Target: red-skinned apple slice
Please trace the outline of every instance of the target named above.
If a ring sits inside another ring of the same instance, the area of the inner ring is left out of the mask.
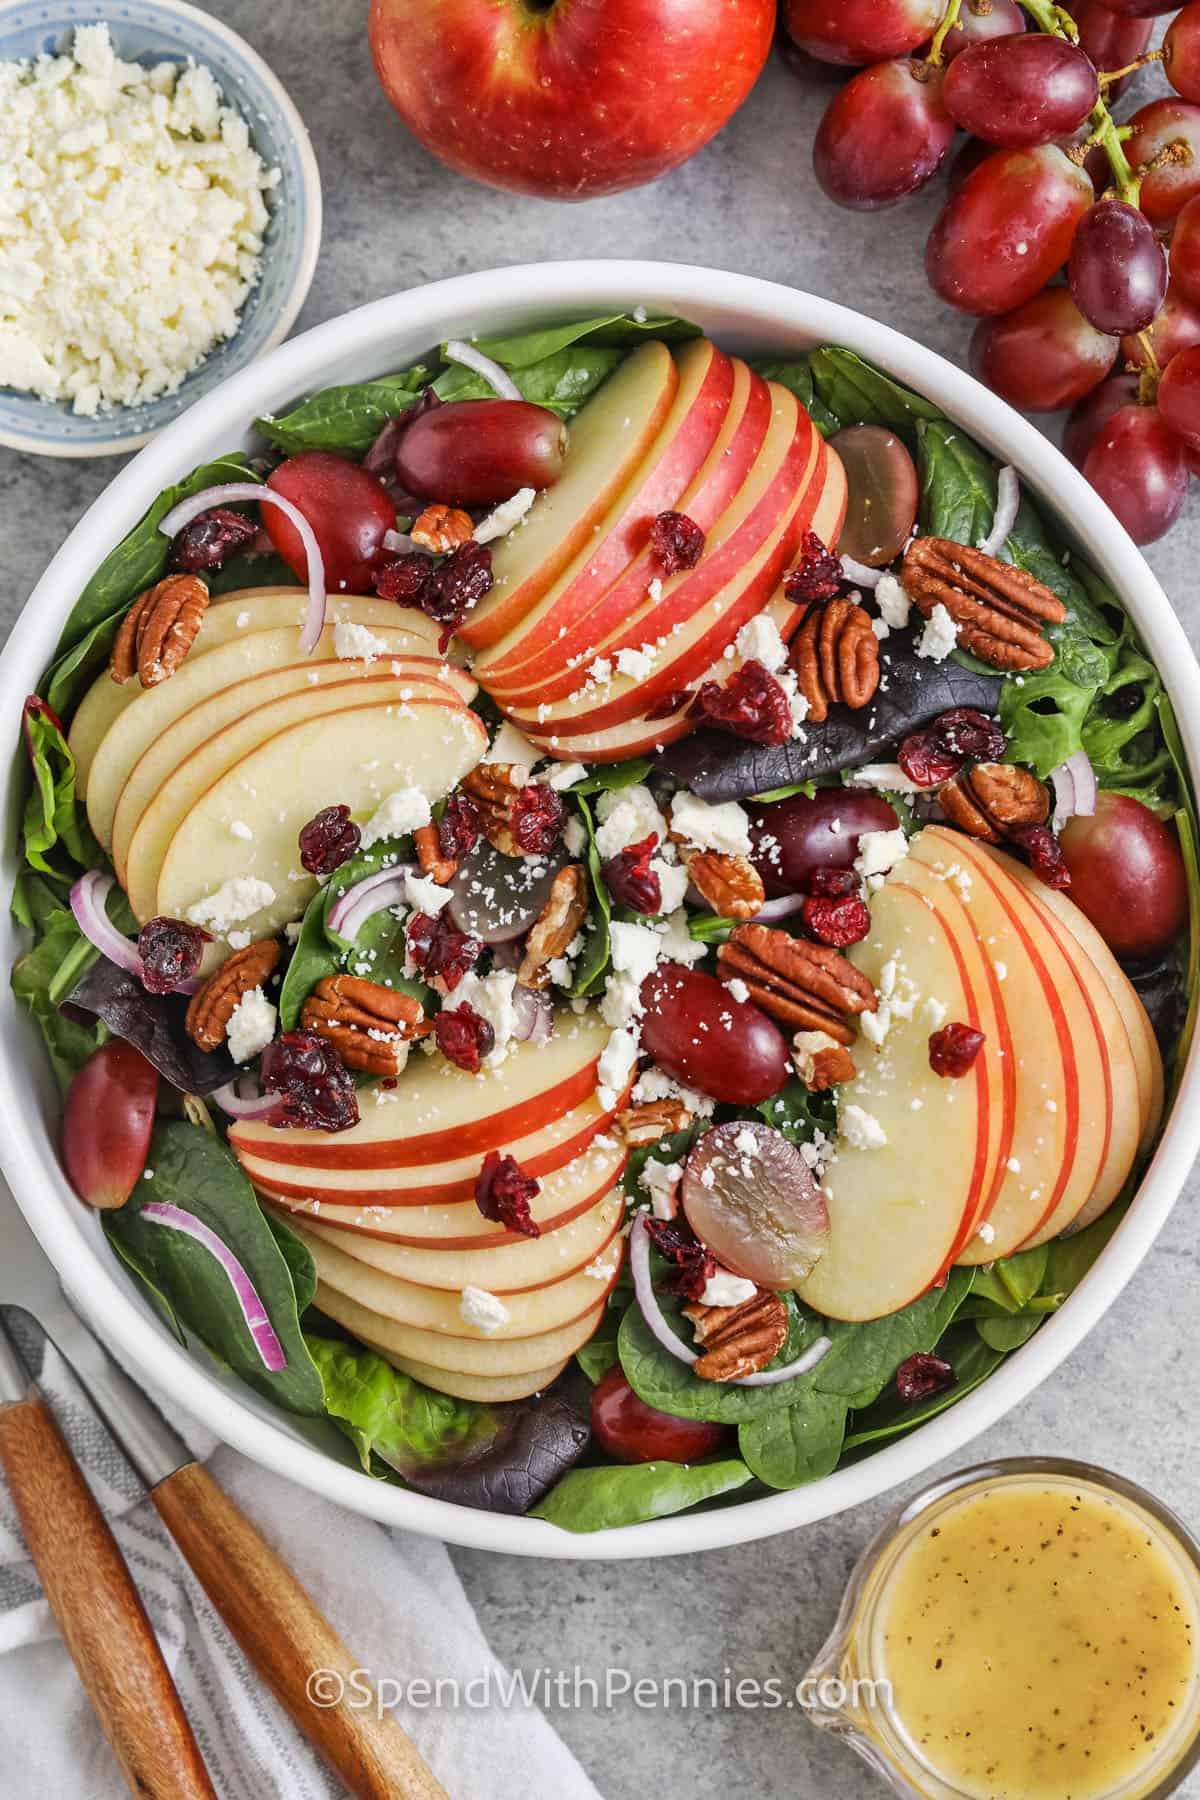
[[[603,1314],[604,1292],[597,1293],[599,1304],[569,1325],[518,1339],[476,1339],[410,1326],[382,1316],[319,1281],[316,1305],[355,1337],[390,1356],[410,1358],[434,1371],[495,1379],[533,1373],[572,1354],[593,1335]],[[446,1383],[430,1374],[428,1385],[446,1389]]]
[[[677,365],[665,344],[654,340],[639,347],[617,369],[571,421],[565,466],[557,484],[541,492],[519,530],[500,541],[492,553],[494,587],[466,620],[457,635],[475,648],[491,645],[518,624],[587,541],[610,506],[633,479],[661,429],[678,387]]]
[[[484,1376],[439,1369],[418,1359],[401,1357],[376,1344],[363,1340],[365,1345],[397,1369],[428,1387],[455,1397],[490,1404],[500,1404],[543,1392],[563,1373],[570,1358],[556,1361],[536,1370],[503,1376]]]
[[[490,675],[498,675],[550,643],[589,611],[613,581],[642,551],[649,524],[658,513],[673,508],[704,462],[728,413],[734,386],[732,361],[706,338],[687,343],[676,358],[680,383],[663,427],[627,487],[596,527],[591,539],[515,629],[479,660]]]
[[[441,1207],[427,1205],[421,1208],[399,1209],[356,1204],[346,1205],[316,1199],[298,1200],[274,1193],[268,1184],[258,1188],[265,1200],[285,1212],[331,1225],[346,1233],[383,1242],[423,1249],[458,1253],[525,1241],[520,1234],[485,1221],[474,1200]],[[585,1214],[603,1198],[599,1193],[572,1194],[567,1205],[557,1191],[544,1187],[530,1204],[531,1216],[543,1232],[557,1232]]]

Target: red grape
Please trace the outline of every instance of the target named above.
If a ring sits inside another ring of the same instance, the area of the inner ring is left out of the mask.
[[[1101,791],[1093,817],[1072,817],[1061,833],[1060,844],[1071,875],[1070,895],[1117,955],[1139,958],[1151,957],[1165,950],[1188,921],[1187,881],[1176,831],[1135,798]]]
[[[120,1207],[127,1201],[144,1170],[154,1121],[159,1078],[156,1069],[129,1043],[114,1037],[95,1050],[72,1080],[65,1099],[62,1122],[62,1158],[66,1173],[77,1194],[92,1207],[105,1210]]]
[[[492,505],[509,499],[522,487],[544,488],[554,484],[561,475],[567,442],[567,428],[553,412],[530,402],[501,399],[481,399],[453,403],[427,410],[407,425],[399,437],[395,455],[395,471],[400,484],[414,495],[445,503],[472,506]]]
[[[1018,148],[1047,143],[1074,131],[1091,114],[1100,93],[1095,69],[1083,50],[1065,40],[1036,32],[995,39],[970,46],[952,62],[945,80],[945,106],[958,124],[975,135],[1003,147]]]
[[[707,973],[678,964],[661,965],[643,983],[640,995],[645,1010],[642,1022],[642,1047],[669,1076],[719,1101],[753,1107],[782,1087],[791,1069],[787,1043],[773,1021],[753,1003],[735,1001],[725,985]]]
[[[831,63],[812,56],[796,44],[782,30],[777,33],[775,45],[782,63],[793,77],[806,85],[826,86],[839,83],[845,79],[845,66]]]
[[[1200,449],[1200,346],[1180,353],[1173,359],[1164,373],[1157,392],[1157,406],[1166,424],[1194,450]]]
[[[847,508],[838,544],[839,551],[868,566],[883,567],[901,552],[913,531],[918,509],[918,479],[915,464],[904,444],[895,434],[880,426],[860,425],[840,430],[831,440],[845,468],[848,490]]]
[[[1129,123],[1133,130],[1124,147],[1135,173],[1165,154],[1175,159],[1149,171],[1143,179],[1138,200],[1142,210],[1155,226],[1168,226],[1188,199],[1200,192],[1200,106],[1173,97],[1156,99],[1134,113]]]
[[[1146,544],[1162,536],[1177,519],[1186,499],[1189,471],[1181,442],[1168,428],[1154,408],[1131,404],[1114,413],[1097,434],[1083,464],[1083,473],[1137,543]]]
[[[1137,374],[1119,373],[1104,381],[1074,407],[1065,424],[1062,442],[1063,451],[1074,465],[1081,469],[1099,431],[1118,410],[1138,402],[1139,380]]]
[[[958,19],[942,42],[942,58],[948,63],[972,44],[1025,31],[1025,16],[1016,0],[965,0]]]
[[[1158,16],[1174,10],[1179,0],[1104,0],[1107,7],[1114,13],[1142,18]]]
[[[948,182],[950,192],[954,192],[977,167],[995,153],[994,147],[980,139],[966,136],[949,169]]]
[[[633,1464],[663,1461],[683,1464],[698,1460],[715,1451],[726,1437],[726,1428],[719,1424],[678,1417],[651,1407],[635,1393],[619,1365],[612,1366],[591,1394],[591,1422],[593,1437],[601,1449],[620,1462]]]
[[[1068,288],[1051,286],[1011,312],[979,320],[969,348],[971,372],[1009,402],[1027,412],[1052,411],[1076,403],[1106,377],[1117,356],[1115,340],[1096,329],[1079,311]]]
[[[1185,203],[1177,218],[1171,237],[1170,254],[1170,275],[1172,291],[1200,308],[1200,195]]]
[[[1174,356],[1200,341],[1200,307],[1187,300],[1171,281],[1161,309],[1147,330],[1155,362],[1159,368],[1165,368]],[[1144,346],[1135,333],[1122,338],[1120,348],[1125,362],[1140,367],[1146,366],[1149,360]]]
[[[1026,150],[1000,150],[980,164],[950,196],[931,233],[926,250],[926,272],[931,286],[942,299],[963,311],[982,315],[1009,312],[1041,290],[1067,259],[1075,229],[1094,197],[1091,181],[1056,145],[1045,145]]]
[[[1148,48],[1154,28],[1151,20],[1121,15],[1097,0],[1071,0],[1068,10],[1074,18],[1079,32],[1079,44],[1099,71],[1108,71],[1127,67]],[[1124,77],[1107,89],[1107,97],[1110,101],[1118,97],[1132,77]]]
[[[937,27],[942,11],[942,0],[785,0],[784,21],[788,34],[799,47],[822,61],[853,66],[908,54],[927,40]]]
[[[359,466],[327,451],[305,451],[284,461],[268,478],[268,485],[297,506],[314,531],[324,564],[327,591],[361,594],[370,592],[370,572],[382,551],[384,534],[396,525],[396,508],[379,480]],[[276,550],[301,581],[307,579],[307,560],[299,532],[277,507],[262,508],[263,522]]]
[[[696,1236],[724,1266],[761,1286],[777,1290],[796,1286],[810,1273],[829,1241],[829,1218],[825,1199],[814,1174],[796,1147],[778,1131],[761,1121],[731,1121],[708,1130],[691,1152],[685,1165],[681,1193],[683,1210]]]
[[[891,205],[918,190],[936,174],[953,140],[955,127],[942,102],[943,72],[916,61],[903,58],[876,64],[857,73],[831,101],[821,121],[813,146],[813,167],[824,193],[842,206],[857,210],[873,210]]]
[[[1168,28],[1163,41],[1163,68],[1171,84],[1184,100],[1200,101],[1200,0],[1191,0],[1177,15]]]
[[[899,822],[890,804],[871,791],[827,787],[810,796],[799,794],[778,801],[762,803],[750,812],[751,857],[769,897],[808,892],[817,869],[850,869],[858,853],[859,839],[864,833],[894,830]]]
[[[1152,226],[1138,209],[1117,199],[1105,199],[1094,205],[1082,219],[1075,233],[1068,268],[1071,292],[1081,312],[1101,332],[1118,335],[1135,333],[1149,326],[1158,313],[1166,292],[1168,276],[1166,256]]]

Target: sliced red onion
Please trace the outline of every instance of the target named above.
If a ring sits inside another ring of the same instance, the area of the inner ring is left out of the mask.
[[[135,945],[119,931],[109,918],[106,909],[107,896],[114,886],[113,878],[98,870],[92,870],[80,877],[70,891],[70,906],[76,922],[86,938],[107,958],[128,973],[141,978],[143,963]]]
[[[841,570],[845,579],[863,588],[873,589],[877,587],[885,570],[865,565],[846,555],[841,555]]]
[[[552,1034],[553,1022],[553,1004],[549,994],[518,982],[514,987],[512,1001],[514,1017],[513,1038],[518,1041],[530,1041],[537,1045],[546,1043]]]
[[[315,650],[325,625],[327,604],[323,558],[311,524],[295,504],[266,485],[246,482],[214,486],[182,501],[160,520],[159,531],[172,538],[193,519],[214,506],[249,502],[276,506],[295,527],[303,543],[307,567],[309,602],[299,645],[306,655]]]
[[[243,1317],[264,1366],[271,1372],[279,1372],[287,1368],[287,1357],[249,1274],[234,1253],[210,1227],[193,1214],[173,1204],[154,1202],[142,1207],[140,1216],[177,1231],[203,1246],[219,1263],[229,1279]]]
[[[278,1105],[278,1096],[265,1094],[257,1084],[246,1077],[234,1080],[215,1090],[208,1096],[230,1117],[245,1119],[254,1119],[266,1116]],[[241,1090],[245,1087],[250,1087],[254,1090],[252,1094],[244,1094]]]
[[[1073,816],[1093,816],[1096,809],[1098,786],[1097,777],[1085,751],[1081,748],[1053,771],[1049,777],[1055,796],[1055,807],[1052,822],[1054,830],[1058,830]]]
[[[996,508],[990,532],[977,546],[982,553],[993,556],[999,555],[1016,522],[1020,500],[1019,482],[1015,470],[1008,464],[999,470]]]
[[[388,529],[384,534],[382,541],[383,548],[393,554],[421,554],[432,556],[433,552],[418,543],[410,534]]]
[[[769,924],[802,911],[807,896],[800,893],[794,893],[773,898],[765,902],[753,917],[756,923]]]
[[[369,875],[342,894],[330,909],[327,922],[332,930],[349,941],[354,941],[363,925],[375,914],[392,906],[406,903],[406,877],[417,872],[413,864],[396,864]]]
[[[653,1288],[650,1266],[650,1239],[643,1212],[639,1211],[635,1216],[630,1236],[630,1267],[635,1295],[648,1328],[661,1347],[674,1357],[690,1366],[695,1364],[697,1356],[674,1331],[660,1307]],[[776,1369],[760,1371],[729,1384],[741,1386],[769,1386],[806,1373],[818,1365],[833,1345],[828,1337],[820,1337],[794,1362]]]
[[[521,391],[507,371],[498,363],[464,340],[450,340],[442,346],[442,354],[447,361],[457,363],[472,370],[483,378],[500,398],[520,401],[523,397]]]

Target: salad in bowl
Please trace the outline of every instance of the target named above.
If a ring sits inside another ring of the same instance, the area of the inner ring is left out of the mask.
[[[1114,1234],[1156,1146],[1190,1039],[1196,988],[1196,820],[1170,700],[1119,594],[1056,538],[1022,484],[935,405],[837,344],[763,361],[641,308],[506,337],[444,342],[417,365],[315,392],[167,490],[86,582],[22,724],[30,773],[13,910],[28,936],[12,985],[38,1023],[62,1092],[61,1163],[129,1277],[170,1325],[286,1414],[335,1422],[371,1476],[461,1505],[592,1532],[816,1482],[922,1425],[982,1383],[1060,1307]]]

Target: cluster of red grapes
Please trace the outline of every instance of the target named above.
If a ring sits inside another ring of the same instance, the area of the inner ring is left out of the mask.
[[[972,371],[1026,412],[1071,408],[1063,446],[1140,544],[1161,537],[1180,515],[1192,473],[1200,474],[1200,0],[1179,7],[1171,0],[925,0],[785,0],[783,54],[794,74],[809,81],[847,80],[828,104],[814,143],[814,167],[823,191],[843,206],[866,211],[889,206],[924,188],[948,161],[959,129],[968,133],[949,168],[949,193],[927,241],[926,274],[932,289],[949,304],[980,319],[971,344]],[[1109,108],[1137,67],[1158,62],[1173,90],[1118,124]],[[1175,13],[1159,49],[1150,48],[1156,16]]]

